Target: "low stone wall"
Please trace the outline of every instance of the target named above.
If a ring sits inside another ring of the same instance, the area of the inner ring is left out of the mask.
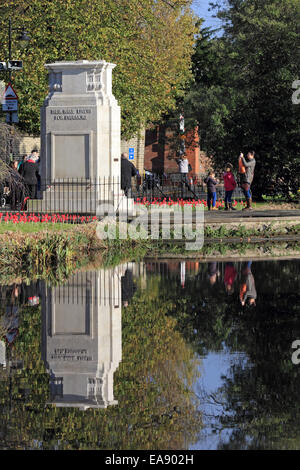
[[[35,136],[24,134],[19,135],[21,136],[15,136],[14,140],[13,141],[13,157],[18,160],[22,158],[25,154],[26,155],[30,154],[33,149],[37,149],[39,153],[40,151],[40,136]]]

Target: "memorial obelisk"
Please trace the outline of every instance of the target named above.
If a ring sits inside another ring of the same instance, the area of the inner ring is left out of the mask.
[[[112,92],[112,74],[115,64],[104,61],[90,61],[83,60],[72,62],[57,62],[45,66],[49,73],[49,93],[45,100],[41,112],[41,177],[44,184],[42,190],[43,210],[53,210],[55,202],[59,203],[60,210],[71,212],[83,212],[86,206],[86,212],[96,212],[96,205],[104,202],[119,205],[118,199],[120,195],[120,156],[121,134],[121,117],[120,108]],[[89,193],[82,191],[78,197],[80,187],[76,183],[90,179],[92,185]],[[101,191],[99,185],[93,186],[93,182],[101,182]],[[94,197],[96,188],[99,193]],[[68,190],[66,190],[66,180],[68,185]],[[104,181],[106,186],[104,191]]]

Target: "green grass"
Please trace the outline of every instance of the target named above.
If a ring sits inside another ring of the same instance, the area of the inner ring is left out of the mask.
[[[46,231],[50,231],[52,232],[65,230],[64,231],[72,230],[74,228],[74,224],[62,223],[46,223],[38,222],[36,223],[32,222],[22,223],[22,222],[15,224],[12,222],[0,222],[0,234],[7,233],[8,231],[24,233],[36,233]]]

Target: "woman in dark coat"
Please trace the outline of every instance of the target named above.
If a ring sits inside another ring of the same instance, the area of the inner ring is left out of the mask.
[[[131,187],[131,179],[132,177],[137,175],[137,171],[134,165],[128,159],[128,154],[124,152],[121,156],[121,189],[123,189],[126,196],[130,195]]]
[[[37,191],[38,177],[39,176],[38,169],[39,169],[38,164],[38,157],[37,152],[32,152],[30,156],[25,160],[21,168],[20,172],[24,179],[25,185],[30,199],[35,199],[37,195]]]

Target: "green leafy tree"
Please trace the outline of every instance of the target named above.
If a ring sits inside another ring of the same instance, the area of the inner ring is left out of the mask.
[[[202,148],[214,156],[216,165],[222,167],[227,160],[237,165],[238,152],[253,149],[257,152],[257,166],[255,179],[256,195],[261,195],[268,185],[287,195],[298,190],[299,158],[299,121],[300,107],[292,103],[293,82],[299,78],[300,55],[296,48],[299,38],[300,5],[298,0],[288,0],[283,2],[279,0],[231,0],[216,3],[217,15],[223,22],[224,34],[220,37],[209,36],[207,32],[200,33],[196,45],[194,57],[194,68],[195,82],[186,97],[186,114],[199,123]]]
[[[5,0],[1,2],[0,29],[0,52],[4,58],[8,49],[7,27],[8,17],[13,16],[13,28],[24,26],[32,38],[26,50],[21,50],[17,40],[13,40],[13,57],[24,61],[24,71],[13,74],[13,79],[20,98],[20,127],[31,133],[39,133],[39,116],[40,108],[47,93],[47,75],[43,64],[65,60],[105,60],[117,64],[113,81],[114,93],[118,100],[122,110],[122,132],[124,137],[130,137],[145,123],[159,118],[162,114],[175,106],[176,98],[183,93],[183,88],[191,75],[191,58],[195,28],[195,22],[190,6],[190,0],[97,0],[93,2],[86,0]]]

